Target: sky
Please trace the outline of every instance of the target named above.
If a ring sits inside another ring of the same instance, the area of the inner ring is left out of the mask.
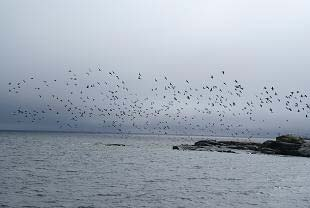
[[[0,129],[40,129],[57,130],[58,128],[54,123],[55,117],[50,115],[43,121],[35,124],[25,121],[16,123],[16,118],[11,115],[19,105],[38,109],[42,103],[33,89],[34,85],[38,86],[41,80],[56,79],[65,82],[70,68],[77,74],[83,74],[84,85],[91,80],[99,79],[104,80],[99,74],[88,76],[84,73],[101,68],[106,72],[113,70],[119,74],[133,91],[138,93],[141,99],[148,95],[154,78],[167,76],[174,84],[183,87],[185,79],[197,87],[210,82],[210,75],[214,75],[218,85],[220,79],[240,81],[246,89],[243,100],[252,98],[255,93],[259,93],[264,86],[274,86],[278,92],[286,95],[291,91],[297,90],[309,95],[310,57],[310,12],[309,14],[310,2],[306,0],[291,1],[287,0],[225,0],[203,1],[163,0],[109,1],[49,0],[45,1],[33,0],[24,1],[12,0],[2,0],[0,4],[0,24],[1,28],[0,39]],[[278,111],[277,115],[267,116],[267,112],[258,112],[257,117],[270,119],[270,123],[279,122],[274,128],[268,124],[258,131],[271,131],[279,125],[297,133],[310,134],[308,128],[310,121],[294,113],[289,114],[278,105],[273,106]],[[36,77],[33,84],[17,95],[10,93],[8,83],[15,83],[32,76]],[[90,118],[81,122],[79,130],[99,130],[92,126],[97,122]],[[51,88],[59,94],[65,96],[65,85],[55,84]],[[184,113],[200,117],[199,112],[188,110]],[[293,121],[289,125],[281,121],[289,118]],[[142,74],[143,80],[137,80],[138,73]],[[169,124],[177,129],[178,124],[172,122]],[[221,78],[221,70],[225,71],[225,78]],[[91,95],[98,96],[94,90]],[[49,94],[47,89],[43,94]],[[159,98],[156,103],[162,103]],[[132,124],[126,124],[128,128]]]

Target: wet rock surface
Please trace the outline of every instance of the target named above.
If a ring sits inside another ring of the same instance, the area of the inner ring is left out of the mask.
[[[262,143],[251,142],[229,141],[205,140],[203,140],[196,142],[192,145],[184,144],[176,146],[172,146],[174,150],[184,150],[205,151],[211,151],[232,153],[236,153],[240,150],[249,152],[250,153],[261,153],[266,154],[285,155],[306,157],[310,157],[310,141],[302,138],[289,135],[278,136],[275,140],[268,140]]]

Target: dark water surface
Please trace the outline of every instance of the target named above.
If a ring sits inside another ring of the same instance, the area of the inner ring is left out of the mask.
[[[52,133],[9,133],[1,132],[0,137],[0,207],[166,207],[221,207],[225,208],[236,207],[310,207],[310,158],[289,157],[242,153],[238,154],[210,152],[173,151],[171,147],[175,144],[191,143],[202,138],[177,137],[169,136],[130,136],[86,134]],[[109,143],[123,143],[126,147],[104,146]]]

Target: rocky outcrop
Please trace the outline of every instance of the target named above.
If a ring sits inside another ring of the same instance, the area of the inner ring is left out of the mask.
[[[262,144],[261,147],[262,152],[264,153],[266,149],[271,150],[275,153],[273,154],[289,155],[298,156],[300,153],[297,151],[301,148],[302,144],[300,143],[296,143],[282,142],[277,140],[275,141],[267,141]]]
[[[246,151],[252,153],[258,153],[271,154],[286,155],[297,156],[310,157],[310,142],[302,138],[289,135],[285,135],[276,138],[275,140],[268,140],[262,143],[249,142],[231,141],[204,140],[199,141],[191,145],[185,145],[173,146],[173,149],[178,150],[185,150],[206,151],[212,151],[223,152],[236,153],[236,150],[241,150]]]

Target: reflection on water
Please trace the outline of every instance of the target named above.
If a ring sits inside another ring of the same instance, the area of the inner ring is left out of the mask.
[[[165,136],[151,136],[133,135],[129,136],[88,134],[34,133],[7,133],[1,132],[0,139],[0,207],[228,207],[309,207],[310,201],[310,179],[309,175],[310,165],[310,158],[288,157],[257,154],[253,155],[244,153],[236,154],[211,152],[177,151],[171,149],[172,145],[184,143],[191,143],[202,138],[196,138]],[[126,144],[126,146],[105,146],[112,143]]]

